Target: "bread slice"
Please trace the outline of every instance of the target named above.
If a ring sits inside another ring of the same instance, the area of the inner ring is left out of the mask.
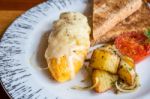
[[[94,0],[93,5],[94,3],[93,8],[93,36],[92,34],[94,41],[95,41],[99,40],[102,35],[104,35],[116,25],[132,14],[140,8],[142,4],[142,0]]]
[[[91,41],[91,45],[93,45],[99,43],[105,43],[109,41],[114,40],[114,38],[121,34],[121,33],[126,32],[136,31],[139,32],[137,31],[141,32],[146,28],[150,27],[150,9],[147,5],[143,4],[139,10],[124,20],[118,24],[112,29],[108,32],[103,35],[104,36],[98,37],[100,38],[96,41],[97,40],[93,40]]]
[[[101,93],[111,89],[113,86],[113,84],[116,80],[117,82],[118,76],[116,75],[114,75],[102,70],[94,70],[92,74],[92,80],[94,85],[96,82],[97,81],[98,82],[95,88],[94,89],[96,92]]]

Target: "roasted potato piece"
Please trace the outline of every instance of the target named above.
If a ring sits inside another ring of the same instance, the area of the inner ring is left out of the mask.
[[[122,56],[121,59],[122,60],[126,62],[130,67],[134,68],[135,66],[134,60],[131,58],[127,56]]]
[[[101,93],[106,91],[112,88],[114,82],[117,81],[118,77],[117,75],[114,75],[102,70],[94,70],[92,76],[92,78],[93,84],[97,83],[97,85],[95,87],[95,91]]]
[[[105,50],[104,48],[100,49],[102,48],[99,48],[95,50],[94,51],[91,58],[90,62],[90,66],[93,68],[107,71],[111,73],[116,74],[117,72],[118,67],[120,59],[118,56],[119,55],[116,55],[113,51],[113,49],[111,53],[111,50]]]
[[[134,81],[135,81],[136,73],[133,67],[134,67],[134,62],[133,61],[126,58],[122,58],[120,64],[120,65],[118,69],[118,73],[119,77],[127,83],[127,84],[132,85],[133,85]]]

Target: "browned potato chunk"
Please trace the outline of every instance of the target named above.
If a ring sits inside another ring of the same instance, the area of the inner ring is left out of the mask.
[[[111,51],[98,48],[99,49],[94,50],[94,51],[91,58],[90,62],[90,66],[93,68],[107,71],[111,73],[116,74],[117,72],[118,67],[120,59],[118,56],[119,55],[116,55],[113,51],[113,49],[111,53]]]
[[[112,88],[114,82],[117,81],[118,77],[115,75],[114,75],[102,70],[94,70],[92,76],[92,78],[93,84],[97,83],[97,85],[95,87],[95,91],[101,93],[106,91]]]
[[[131,58],[127,56],[122,56],[121,59],[122,60],[126,62],[130,67],[134,68],[135,66],[134,60]]]
[[[135,63],[131,63],[133,62],[128,60],[129,61],[127,61],[123,59],[122,59],[120,63],[119,70],[118,68],[118,73],[119,77],[127,83],[127,84],[132,85],[133,85],[134,81],[135,81],[136,73],[133,67],[135,66],[133,64]]]

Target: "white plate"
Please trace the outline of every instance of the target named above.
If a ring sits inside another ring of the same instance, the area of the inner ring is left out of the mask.
[[[50,0],[43,3],[31,9],[17,19],[13,23],[7,30],[1,40],[0,47],[0,75],[1,83],[11,98],[20,99],[110,99],[108,98],[115,99],[134,99],[132,98],[139,99],[148,99],[150,96],[150,88],[149,84],[150,80],[150,57],[145,60],[141,63],[136,66],[138,73],[141,79],[141,86],[139,90],[135,92],[131,93],[115,95],[111,90],[102,94],[95,93],[92,91],[82,91],[72,90],[71,87],[80,83],[80,81],[83,77],[81,73],[78,74],[74,80],[65,83],[59,84],[51,79],[48,71],[42,71],[37,67],[42,67],[46,65],[44,58],[44,52],[47,45],[47,41],[48,33],[44,33],[51,29],[52,24],[54,20],[58,19],[60,12],[70,11],[89,12],[90,7],[89,6],[91,3],[87,0]]]

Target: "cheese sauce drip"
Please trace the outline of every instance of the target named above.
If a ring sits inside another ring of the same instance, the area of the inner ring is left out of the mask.
[[[90,37],[89,39],[90,31],[91,31],[86,17],[80,13],[74,12],[65,12],[67,13],[63,13],[60,15],[60,19],[55,22],[51,33],[49,37],[48,43],[49,43],[48,47],[46,51],[45,56],[48,62],[50,58],[57,58],[57,59],[63,56],[66,56],[70,71],[71,78],[73,78],[75,74],[74,64],[74,60],[82,61],[80,62],[83,63],[85,55],[79,55],[76,53],[74,52],[79,51],[86,51],[89,49],[90,45]],[[59,62],[59,60],[56,61]]]

